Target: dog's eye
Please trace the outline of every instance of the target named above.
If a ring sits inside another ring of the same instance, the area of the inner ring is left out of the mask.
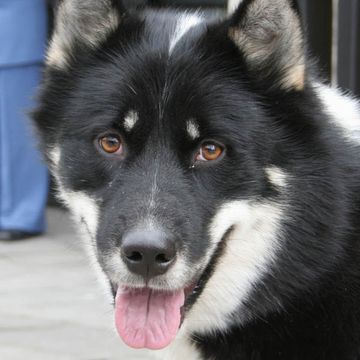
[[[199,162],[209,161],[213,161],[218,159],[219,158],[220,158],[224,151],[224,147],[216,143],[212,142],[205,142],[207,143],[203,143],[198,152],[196,156],[195,160]]]
[[[121,154],[123,151],[123,147],[121,139],[119,135],[113,134],[108,134],[99,138],[99,145],[101,149],[105,152],[109,154]]]

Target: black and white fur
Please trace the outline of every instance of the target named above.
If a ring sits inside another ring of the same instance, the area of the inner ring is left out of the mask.
[[[179,255],[175,264],[167,273],[151,280],[147,286],[161,290],[184,288],[197,280],[197,287],[187,299],[184,322],[177,339],[160,357],[164,359],[259,360],[281,359],[292,360],[354,360],[360,358],[360,189],[359,144],[354,132],[360,129],[360,108],[356,101],[320,83],[306,53],[305,41],[296,5],[291,0],[244,0],[229,18],[211,23],[198,13],[144,11],[133,13],[116,0],[64,0],[59,6],[55,32],[48,51],[47,66],[38,108],[34,113],[44,153],[58,184],[59,196],[69,208],[113,290],[120,285],[145,287],[143,280],[129,272],[121,259],[119,248],[123,234],[133,227],[165,228],[177,239]],[[104,156],[95,146],[97,136],[110,129],[118,130],[126,145],[126,157],[121,159]],[[197,164],[194,155],[202,142],[209,139],[221,142],[226,148],[224,158],[213,163]]]

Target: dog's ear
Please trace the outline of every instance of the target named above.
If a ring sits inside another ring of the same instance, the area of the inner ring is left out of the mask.
[[[248,68],[263,78],[271,77],[274,82],[274,85],[286,90],[294,89],[297,90],[303,90],[305,83],[305,58],[304,37],[300,15],[295,1],[291,0],[243,0],[237,8],[231,17],[229,23],[228,35],[236,45],[240,51],[244,56]]]
[[[58,2],[55,12],[55,27],[48,51],[47,56],[47,65],[61,69],[65,68],[72,57],[74,46],[82,46],[92,48],[96,48],[111,32],[117,28],[121,20],[121,16],[125,10],[120,0],[63,0]]]

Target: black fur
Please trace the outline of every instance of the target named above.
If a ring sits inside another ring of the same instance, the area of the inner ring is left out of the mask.
[[[227,201],[243,199],[269,200],[284,205],[286,215],[281,222],[281,235],[285,240],[275,264],[255,287],[250,297],[237,313],[232,314],[233,321],[225,333],[193,334],[194,342],[207,359],[228,360],[351,360],[360,359],[360,181],[359,146],[345,140],[341,131],[332,124],[324,112],[313,86],[313,80],[306,77],[304,89],[281,88],[278,84],[279,69],[275,67],[266,77],[249,70],[248,60],[228,36],[229,26],[234,26],[234,19],[216,23],[201,24],[179,42],[170,56],[169,39],[178,13],[151,13],[132,15],[121,13],[121,24],[95,49],[74,44],[70,65],[63,69],[48,67],[34,117],[40,133],[44,152],[50,162],[49,151],[56,145],[62,148],[60,163],[56,172],[64,187],[72,191],[82,191],[98,199],[101,211],[99,228],[96,239],[98,259],[106,271],[106,255],[120,245],[123,234],[147,213],[147,198],[156,174],[160,191],[155,217],[177,240],[178,249],[187,249],[190,266],[202,260],[209,241],[208,226],[221,204]],[[126,145],[126,159],[104,156],[95,146],[98,136],[110,129],[120,133]],[[194,164],[194,156],[202,140],[214,139],[226,147],[224,158],[211,164]],[[187,308],[191,308],[214,270],[227,240],[225,235],[205,272],[194,277],[200,280],[198,292],[188,297]],[[266,166],[277,166],[289,174],[285,193],[270,182],[265,173]],[[134,108],[139,114],[139,120],[130,134],[123,128],[123,117]],[[192,117],[198,122],[201,139],[196,141],[188,138],[185,122]],[[195,278],[189,278],[188,286]]]

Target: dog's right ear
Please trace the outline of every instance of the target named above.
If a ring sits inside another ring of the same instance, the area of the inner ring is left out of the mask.
[[[58,2],[55,18],[55,27],[48,51],[47,56],[47,65],[59,69],[66,69],[72,56],[75,45],[91,48],[96,48],[112,31],[116,30],[119,25],[121,20],[121,16],[125,11],[121,0],[63,0]]]
[[[300,91],[304,88],[306,80],[306,66],[304,36],[299,10],[295,0],[241,0],[243,1],[235,0],[232,5],[238,7],[230,18],[229,23],[228,36],[243,55],[249,70],[255,74],[260,78],[270,78],[273,87],[279,87],[285,90],[296,90]]]

